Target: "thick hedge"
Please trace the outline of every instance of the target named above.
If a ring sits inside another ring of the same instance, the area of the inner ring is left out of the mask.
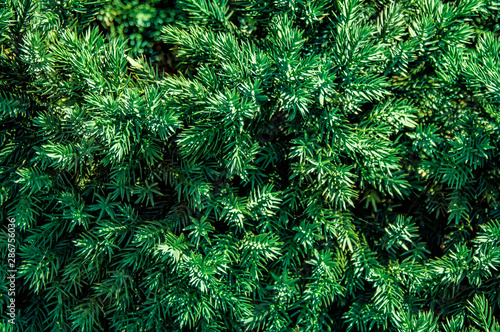
[[[15,218],[17,252],[16,331],[500,331],[497,318],[500,314],[500,39],[500,3],[488,0],[444,1],[439,0],[355,1],[178,0],[171,12],[183,12],[184,22],[162,27],[163,42],[171,47],[176,74],[156,69],[147,59],[130,57],[125,38],[105,38],[93,20],[107,7],[94,1],[4,0],[0,2],[0,186],[2,234],[8,237],[8,218]],[[7,314],[9,280],[1,283],[0,328],[14,330]],[[7,274],[7,240],[1,242],[3,276]]]

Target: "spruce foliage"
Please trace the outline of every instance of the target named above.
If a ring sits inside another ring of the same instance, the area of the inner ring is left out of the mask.
[[[4,0],[0,1],[0,219],[16,218],[18,283],[16,331],[489,331],[500,331],[500,158],[500,3],[492,0],[443,1],[439,0],[313,0],[214,0],[178,0],[176,10],[183,10],[186,22],[162,27],[162,38],[175,55],[176,75],[161,74],[147,59],[130,57],[126,39],[106,38],[91,24],[102,4],[94,1]],[[1,281],[0,326],[7,331],[7,281]],[[7,241],[1,241],[0,252],[7,258]]]

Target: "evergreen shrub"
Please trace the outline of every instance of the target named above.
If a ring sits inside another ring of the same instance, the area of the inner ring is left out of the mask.
[[[275,0],[180,0],[174,5],[185,21],[161,27],[163,42],[170,47],[176,72],[172,75],[157,69],[147,58],[131,56],[126,38],[105,38],[93,22],[104,4],[82,0],[2,0],[0,4],[0,199],[2,275],[7,275],[8,219],[16,218],[16,331],[496,331],[500,331],[500,137],[500,2],[491,0],[444,1],[440,0]],[[1,330],[14,330],[8,319],[8,279],[1,280]]]

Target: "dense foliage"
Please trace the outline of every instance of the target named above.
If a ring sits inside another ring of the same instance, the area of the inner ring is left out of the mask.
[[[172,12],[183,12],[184,22],[162,27],[163,42],[171,47],[177,72],[171,75],[157,70],[147,59],[131,57],[125,38],[106,38],[92,21],[106,7],[93,1],[3,0],[0,4],[0,191],[2,224],[15,217],[17,234],[18,304],[17,331],[500,331],[497,318],[500,313],[500,110],[500,3],[489,0],[444,1],[438,0],[367,1],[243,0],[178,0]],[[1,281],[1,327],[7,331],[7,280]],[[0,244],[2,255],[7,258],[7,240]],[[2,275],[9,268],[2,260]]]
[[[161,68],[174,66],[171,57],[168,51],[168,45],[164,44],[161,38],[161,29],[168,24],[174,24],[181,27],[186,27],[187,20],[182,9],[178,6],[174,6],[174,1],[148,0],[149,1],[129,0],[110,0],[101,7],[94,23],[94,26],[98,26],[108,39],[113,39],[117,37],[123,37],[127,42],[129,49],[128,53],[132,56],[146,56],[154,63],[159,63]]]

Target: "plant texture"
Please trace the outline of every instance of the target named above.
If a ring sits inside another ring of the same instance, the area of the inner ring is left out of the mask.
[[[16,331],[500,331],[500,217],[500,3],[490,0],[443,1],[439,0],[312,0],[178,0],[174,6],[184,22],[162,26],[161,37],[171,48],[176,74],[159,72],[147,59],[132,56],[124,38],[107,38],[89,25],[102,5],[90,1],[2,0],[0,8],[0,199],[0,219],[16,218],[18,287]],[[0,313],[7,331],[7,281],[2,281]],[[7,257],[7,241],[1,241],[0,250]]]

